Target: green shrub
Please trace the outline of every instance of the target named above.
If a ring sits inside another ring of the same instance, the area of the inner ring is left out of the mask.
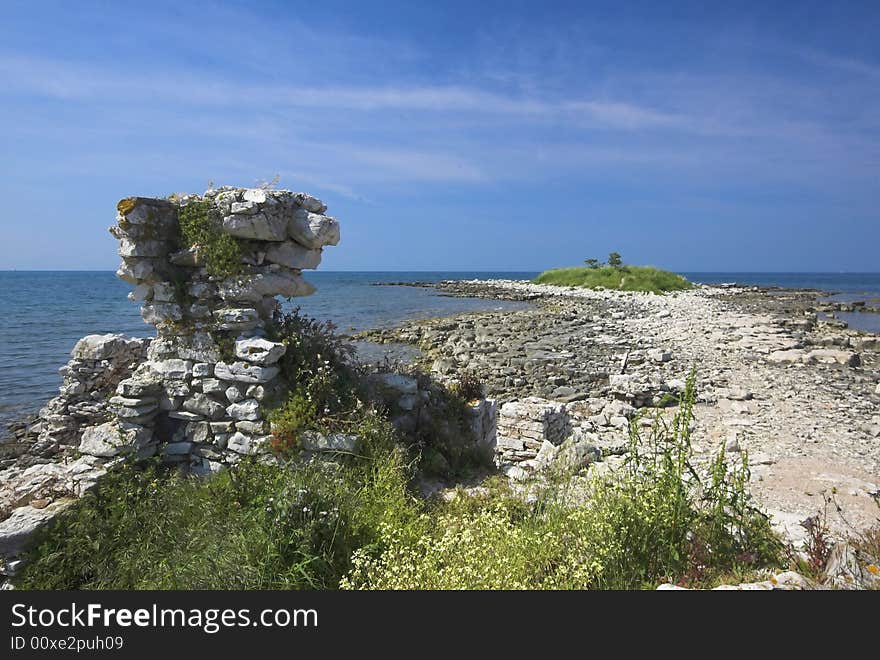
[[[358,452],[323,460],[242,460],[235,468],[202,480],[151,464],[128,463],[109,474],[40,533],[15,586],[38,589],[302,589],[314,588],[449,589],[613,589],[653,587],[667,579],[688,585],[710,585],[725,576],[738,577],[781,561],[783,547],[748,498],[748,460],[731,465],[723,451],[704,469],[694,465],[690,439],[695,394],[692,374],[674,420],[668,426],[657,420],[646,438],[632,423],[628,458],[614,474],[556,481],[536,489],[537,500],[527,502],[500,479],[485,480],[485,496],[458,495],[449,503],[417,500],[410,489],[417,472],[414,455],[402,448],[391,424],[368,406],[356,405],[340,410],[329,423],[301,389],[274,413],[277,438],[292,438],[293,448],[303,427],[328,424],[359,437]],[[463,440],[448,447],[438,444],[421,444],[422,467],[434,460],[451,472],[470,464],[454,452],[473,445]],[[322,341],[328,362],[342,366],[341,347],[310,324],[303,342]],[[315,364],[294,355],[303,375]],[[454,418],[458,399],[452,395],[447,412]]]
[[[36,589],[265,589],[334,588],[349,569],[353,551],[379,541],[378,528],[386,526],[405,528],[419,514],[418,504],[407,489],[412,470],[394,443],[388,423],[367,416],[359,429],[362,451],[343,465],[327,462],[265,464],[254,460],[243,460],[234,468],[207,479],[185,477],[154,466],[142,467],[130,465],[106,476],[98,486],[59,516],[52,527],[42,532],[16,587]]]
[[[641,291],[659,293],[690,289],[693,285],[681,275],[647,266],[613,266],[607,265],[553,269],[544,272],[534,279],[535,283],[590,288],[602,288],[627,291]]]
[[[303,315],[298,308],[286,313],[277,309],[267,329],[271,339],[282,343],[288,348],[278,364],[285,378],[293,389],[297,389],[313,403],[318,415],[323,418],[335,416],[348,411],[357,406],[358,384],[360,374],[353,361],[354,348],[336,333],[334,324],[328,321],[321,322]]]
[[[310,429],[317,423],[318,419],[317,409],[314,402],[309,399],[300,389],[291,392],[288,398],[279,406],[269,411],[267,418],[271,425],[272,433],[271,447],[276,453],[289,454],[300,448],[300,437],[303,431]]]
[[[450,391],[464,401],[474,401],[482,398],[484,389],[482,381],[474,375],[466,372],[459,376],[458,380],[450,387]]]
[[[179,208],[178,215],[180,232],[184,246],[188,248],[198,246],[198,254],[209,274],[219,277],[228,277],[240,274],[243,270],[241,261],[242,255],[241,247],[236,239],[222,231],[221,221],[210,200],[194,200]]]
[[[726,464],[723,454],[713,463],[706,483],[697,478],[691,459],[690,435],[693,395],[693,377],[678,416],[670,429],[656,423],[650,438],[643,442],[634,424],[630,456],[623,468],[612,477],[591,479],[584,493],[572,493],[567,483],[546,488],[535,505],[527,507],[511,496],[492,497],[481,504],[459,504],[460,497],[434,515],[424,513],[409,528],[382,527],[383,543],[356,551],[352,571],[342,582],[345,588],[396,589],[595,589],[626,589],[652,587],[662,580],[675,580],[688,584],[707,584],[723,575],[742,575],[757,568],[780,563],[782,547],[770,529],[767,519],[751,506],[746,495],[747,464],[734,468]]]

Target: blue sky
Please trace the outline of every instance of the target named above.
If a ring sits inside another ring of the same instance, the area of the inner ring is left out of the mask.
[[[203,191],[209,182],[247,186],[280,174],[280,186],[319,195],[342,224],[343,242],[326,252],[323,269],[386,269],[539,270],[617,251],[628,261],[687,271],[880,271],[880,7],[877,3],[437,2],[28,2],[0,1],[0,225],[0,269],[108,269],[116,267],[115,243],[107,232],[119,197]]]

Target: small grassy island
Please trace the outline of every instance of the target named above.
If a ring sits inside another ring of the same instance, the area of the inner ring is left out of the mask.
[[[535,278],[535,283],[588,288],[602,288],[626,291],[638,291],[660,293],[690,289],[693,285],[684,276],[650,266],[635,266],[622,264],[619,253],[611,253],[607,264],[601,264],[597,259],[586,259],[586,266],[565,268],[558,268],[545,271]]]

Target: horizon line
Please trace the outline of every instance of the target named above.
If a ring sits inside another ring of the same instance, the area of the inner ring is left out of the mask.
[[[418,269],[393,269],[371,268],[369,269],[327,269],[302,271],[307,275],[322,273],[530,273],[534,272],[539,273],[544,271],[536,269],[511,269],[507,268],[491,269],[434,268],[422,270]],[[801,270],[793,271],[733,270],[709,270],[667,269],[679,273],[710,274],[750,274],[783,275],[880,275],[880,271],[805,271]],[[115,273],[115,269],[73,268],[41,269],[22,268],[2,268],[0,273],[9,273],[13,272],[30,273],[69,272]]]

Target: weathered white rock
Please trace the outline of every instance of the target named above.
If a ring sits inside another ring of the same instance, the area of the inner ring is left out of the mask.
[[[246,398],[246,395],[242,392],[242,388],[236,385],[231,385],[226,388],[224,393],[227,400],[231,403],[236,403]]]
[[[260,420],[255,421],[247,420],[237,420],[234,424],[234,430],[237,430],[247,434],[256,435],[262,435],[266,433],[270,430],[267,422]]]
[[[206,422],[191,422],[186,426],[185,435],[188,441],[199,443],[206,443],[210,442],[213,436],[211,428],[212,423]]]
[[[809,352],[805,358],[808,360],[826,364],[838,364],[855,367],[861,363],[860,356],[856,353],[850,351],[827,349],[817,349]]]
[[[725,451],[733,453],[739,452],[741,448],[740,447],[738,438],[737,434],[735,430],[731,430],[728,434],[725,443]]]
[[[673,356],[672,352],[667,350],[656,348],[658,349],[651,349],[647,351],[647,355],[650,360],[657,363],[664,363],[672,360]]]
[[[281,265],[291,269],[313,269],[317,268],[321,261],[322,255],[321,249],[309,249],[294,241],[286,241],[282,243],[276,243],[269,246],[266,252],[265,258],[267,261]]]
[[[294,202],[298,205],[313,213],[322,214],[326,211],[326,205],[319,199],[306,193],[298,192],[294,192],[291,196]]]
[[[126,397],[136,398],[157,396],[161,389],[162,381],[161,376],[145,365],[141,365],[132,376],[119,382],[116,389],[117,394]]]
[[[148,257],[153,258],[162,256],[168,252],[169,244],[163,241],[153,240],[141,240],[136,242],[126,237],[120,240],[118,253],[122,258],[139,257]]]
[[[142,283],[135,287],[128,295],[128,299],[135,302],[141,302],[152,298],[152,286],[146,283]]]
[[[336,245],[340,238],[339,224],[334,218],[313,213],[305,209],[298,209],[289,220],[287,227],[287,234],[295,241],[307,248],[316,249],[329,245]]]
[[[71,353],[72,358],[80,360],[103,360],[108,359],[126,347],[127,343],[123,335],[119,334],[107,334],[101,335],[95,334],[85,336],[78,341]]]
[[[238,238],[266,241],[283,241],[286,237],[286,226],[288,221],[286,217],[281,215],[247,212],[225,216],[222,221],[223,230],[227,233]]]
[[[225,280],[219,284],[219,294],[224,300],[248,303],[258,303],[268,296],[301,297],[310,295],[315,292],[315,287],[306,281],[295,271],[278,271],[242,276]]]
[[[233,403],[226,408],[227,415],[233,419],[238,420],[244,420],[255,421],[261,419],[259,403],[256,399],[246,399],[238,402]]]
[[[172,303],[150,303],[143,306],[141,310],[141,315],[145,322],[152,325],[159,325],[164,323],[180,321],[183,317],[183,311],[179,305]]]
[[[173,302],[176,298],[176,294],[174,286],[170,282],[166,282],[158,282],[153,285],[153,300],[157,302]]]
[[[595,435],[591,434],[580,433],[564,441],[554,456],[554,467],[566,472],[574,472],[580,470],[597,461],[601,460],[602,452],[592,443],[596,441]]]
[[[220,380],[215,378],[206,378],[202,380],[202,392],[206,394],[223,394],[228,386]]]
[[[190,412],[203,416],[211,420],[219,420],[224,417],[225,409],[223,405],[211,399],[208,395],[201,393],[196,393],[183,402],[183,409]]]
[[[225,187],[198,195],[179,195],[166,201],[131,197],[119,202],[117,223],[109,232],[119,240],[119,276],[136,286],[129,298],[143,303],[141,313],[145,321],[158,327],[158,337],[151,342],[143,372],[121,382],[108,408],[119,418],[151,427],[166,416],[188,423],[167,431],[174,436],[151,440],[153,450],[158,442],[197,442],[194,459],[218,462],[237,460],[223,452],[230,442],[232,452],[247,453],[268,427],[260,415],[259,402],[275,396],[285,385],[277,365],[287,347],[250,334],[266,336],[259,330],[280,306],[277,296],[292,297],[312,294],[315,288],[301,278],[301,269],[318,267],[324,246],[339,242],[339,226],[334,218],[323,215],[327,208],[322,201],[307,194],[261,187],[248,189]],[[219,278],[211,270],[202,246],[180,246],[179,209],[191,203],[206,203],[226,233],[241,240],[241,267],[235,276]],[[69,428],[92,426],[108,412],[107,399],[89,400],[93,383],[86,378],[70,379],[63,384],[62,395],[84,399],[46,414],[40,433],[58,433]],[[113,335],[85,339],[78,349],[84,358],[95,362],[113,359],[117,351],[131,351]],[[123,450],[109,433],[90,432],[83,449],[109,455]],[[218,339],[217,331],[238,333],[234,362],[223,360],[225,347]],[[158,449],[165,457],[178,456],[174,449]],[[231,414],[239,426],[225,419]],[[223,424],[215,430],[210,424]]]
[[[235,430],[235,426],[233,422],[229,421],[223,421],[219,422],[210,422],[209,425],[213,434],[226,433],[231,433]]]
[[[218,328],[222,330],[240,330],[251,329],[257,326],[260,322],[260,318],[256,309],[250,308],[222,308],[214,311],[213,316]]]
[[[262,446],[268,438],[268,436],[252,436],[239,432],[235,432],[229,439],[227,445],[227,449],[242,455],[252,455],[257,453],[261,450]]]
[[[0,523],[0,557],[13,557],[25,551],[35,532],[44,524],[72,503],[72,500],[61,500],[43,508],[35,508],[31,506],[23,506],[15,509],[10,516]]]
[[[875,589],[880,588],[880,575],[877,564],[880,557],[869,557],[849,544],[843,542],[835,544],[829,555],[824,572],[828,583],[839,589]],[[873,566],[875,570],[870,570],[868,566]]]
[[[283,343],[274,342],[258,337],[240,339],[235,342],[235,353],[236,357],[256,365],[265,366],[271,365],[277,362],[285,353],[287,348]]]
[[[627,386],[636,379],[632,374],[611,374],[609,377],[609,385],[613,388],[619,389]]]
[[[802,362],[806,354],[805,350],[797,349],[788,349],[790,350],[772,351],[768,357],[769,362],[780,363],[798,363]]]
[[[223,380],[247,383],[265,383],[270,381],[278,375],[280,371],[277,366],[264,367],[247,363],[242,361],[238,361],[230,364],[223,362],[218,362],[215,366],[215,376]]]
[[[103,424],[85,429],[78,448],[81,453],[97,457],[108,458],[140,449],[148,444],[152,439],[152,432],[147,428],[135,425],[122,424],[112,421]]]
[[[193,363],[188,360],[174,358],[172,359],[151,362],[150,367],[156,372],[166,379],[179,380],[190,378],[192,374]]]

